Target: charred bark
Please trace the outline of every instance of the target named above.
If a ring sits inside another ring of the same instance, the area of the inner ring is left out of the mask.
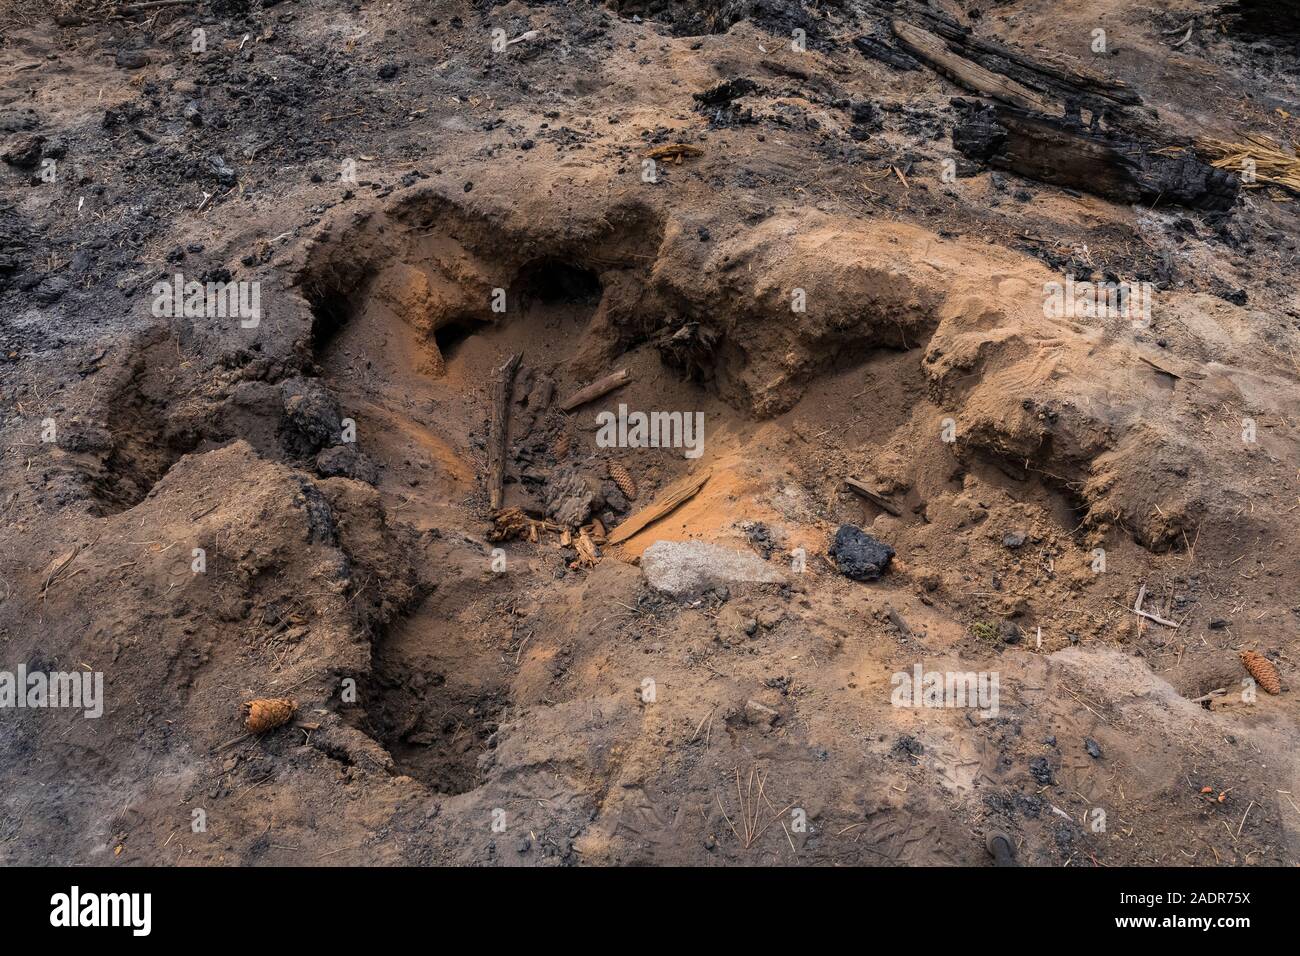
[[[1215,211],[1230,209],[1235,202],[1240,186],[1237,176],[1199,161],[1190,149],[1155,152],[1136,139],[1117,131],[1098,133],[1068,119],[1058,119],[1007,106],[956,100],[961,117],[953,132],[953,146],[965,156],[985,164],[1054,185],[1086,191],[1111,200],[1125,203],[1174,204]]]

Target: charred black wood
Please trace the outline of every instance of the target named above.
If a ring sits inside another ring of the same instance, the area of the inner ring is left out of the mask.
[[[1300,0],[1237,0],[1222,7],[1222,13],[1226,15],[1229,32],[1294,41],[1300,38]]]
[[[1081,72],[1063,65],[1050,63],[1000,43],[975,36],[965,27],[951,28],[935,24],[933,31],[948,41],[954,50],[997,72],[1002,72],[1028,84],[1039,85],[1044,89],[1062,96],[1086,97],[1095,96],[1122,105],[1140,105],[1143,101],[1136,91],[1121,81]]]
[[[954,100],[960,118],[953,131],[953,147],[973,160],[1029,178],[1063,187],[1086,191],[1122,203],[1173,204],[1214,211],[1228,210],[1234,205],[1240,186],[1238,176],[1202,163],[1190,149],[1153,151],[1149,146],[1127,134],[1116,131],[1098,133],[1068,119],[1058,119],[999,104]]]
[[[853,44],[861,53],[869,58],[885,63],[897,69],[908,71],[918,69],[919,65],[915,59],[908,54],[872,37],[865,36],[854,39]]]
[[[1095,115],[1107,114],[1119,107],[1141,106],[1142,100],[1138,93],[1122,81],[1060,63],[1050,62],[1000,42],[976,36],[970,29],[940,11],[915,3],[872,0],[872,5],[883,12],[887,11],[913,22],[945,40],[952,51],[992,71],[1009,77],[1024,85],[1066,102],[1075,102]]]

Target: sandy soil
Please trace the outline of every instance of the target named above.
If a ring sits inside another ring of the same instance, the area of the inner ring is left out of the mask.
[[[1036,865],[1290,865],[1300,860],[1296,706],[1300,379],[1295,196],[1275,187],[1244,190],[1230,213],[1129,205],[973,166],[945,182],[957,86],[930,70],[898,71],[857,51],[853,37],[880,34],[884,14],[870,3],[223,2],[62,25],[16,4],[0,20],[0,152],[31,142],[58,175],[5,160],[0,183],[0,670],[103,672],[104,716],[62,709],[0,709],[0,860],[11,863],[603,865],[986,865],[985,835],[1009,833],[1021,862]],[[1012,2],[939,5],[974,31],[1126,80],[1172,135],[1296,137],[1296,53],[1223,23],[1207,2]],[[543,518],[550,488],[571,471],[607,533],[690,475],[710,478],[688,503],[588,564],[553,531],[496,542],[486,488],[492,377],[518,352],[503,504]],[[719,586],[683,603],[651,588],[638,562],[655,542],[693,539],[762,557],[783,583]],[[1047,316],[1042,288],[1066,275],[1154,283],[1153,322]],[[704,449],[601,447],[596,414],[618,407],[704,414]],[[155,315],[153,284],[179,273],[187,280],[258,282],[261,319]],[[921,671],[997,675],[998,709],[897,706],[894,677]],[[896,557],[879,581],[849,580],[829,552],[846,522],[892,546]],[[296,719],[261,736],[244,736],[240,704],[256,697],[293,697]],[[1243,648],[1273,661],[1284,692],[1242,700]],[[619,367],[631,383],[568,414],[558,400]],[[644,179],[646,152],[674,142],[699,150]],[[754,86],[720,107],[693,96],[742,77]],[[895,515],[847,490],[856,476],[893,503]],[[630,501],[608,475],[615,461],[638,485]],[[1088,49],[1100,23],[1112,52]]]

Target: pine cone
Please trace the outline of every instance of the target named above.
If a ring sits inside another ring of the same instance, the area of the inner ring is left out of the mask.
[[[553,445],[553,454],[557,460],[562,460],[567,457],[571,446],[571,435],[567,432],[562,432]]]
[[[1277,671],[1273,663],[1263,656],[1253,651],[1243,650],[1239,653],[1243,664],[1259,686],[1272,695],[1277,695],[1281,693],[1281,682]]]
[[[297,701],[289,698],[274,698],[272,699],[256,699],[246,702],[243,706],[246,712],[245,727],[251,733],[260,734],[280,726],[292,719],[298,707]]]
[[[611,460],[608,464],[608,473],[610,478],[628,500],[635,500],[637,496],[637,488],[631,473],[621,463]]]

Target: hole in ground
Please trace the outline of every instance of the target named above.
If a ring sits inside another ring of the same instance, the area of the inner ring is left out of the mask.
[[[314,352],[318,358],[325,353],[354,313],[356,306],[355,296],[348,291],[360,288],[366,276],[363,269],[345,260],[342,264],[332,260],[322,265],[320,269],[306,277],[302,290],[312,313],[312,339]]]
[[[599,302],[602,292],[600,280],[591,270],[553,258],[547,258],[530,263],[521,268],[514,283],[517,295],[523,307],[527,308],[530,304],[557,305],[568,304],[586,306],[592,309]]]
[[[436,793],[458,794],[471,790],[481,784],[480,757],[494,746],[498,719],[509,698],[494,676],[493,661],[469,650],[451,633],[457,605],[473,597],[464,589],[431,596],[431,602],[391,630],[377,645],[371,678],[364,684],[365,720],[361,729],[387,748],[398,771],[419,781]]]
[[[135,354],[127,363],[115,365],[102,371],[105,399],[97,406],[101,424],[74,425],[60,442],[60,448],[70,453],[70,465],[84,477],[102,515],[117,514],[138,505],[181,457],[198,445],[198,437],[191,434],[168,434],[167,403],[158,396],[166,395],[175,372],[175,345],[164,329],[146,334],[134,349]]]
[[[1194,700],[1219,689],[1226,689],[1229,694],[1236,694],[1242,690],[1241,680],[1246,674],[1236,661],[1208,660],[1193,660],[1185,656],[1182,664],[1166,675],[1177,691],[1185,698]]]
[[[457,320],[446,324],[435,330],[434,335],[435,344],[444,361],[451,359],[460,345],[472,336],[482,330],[484,324],[468,320]]]

